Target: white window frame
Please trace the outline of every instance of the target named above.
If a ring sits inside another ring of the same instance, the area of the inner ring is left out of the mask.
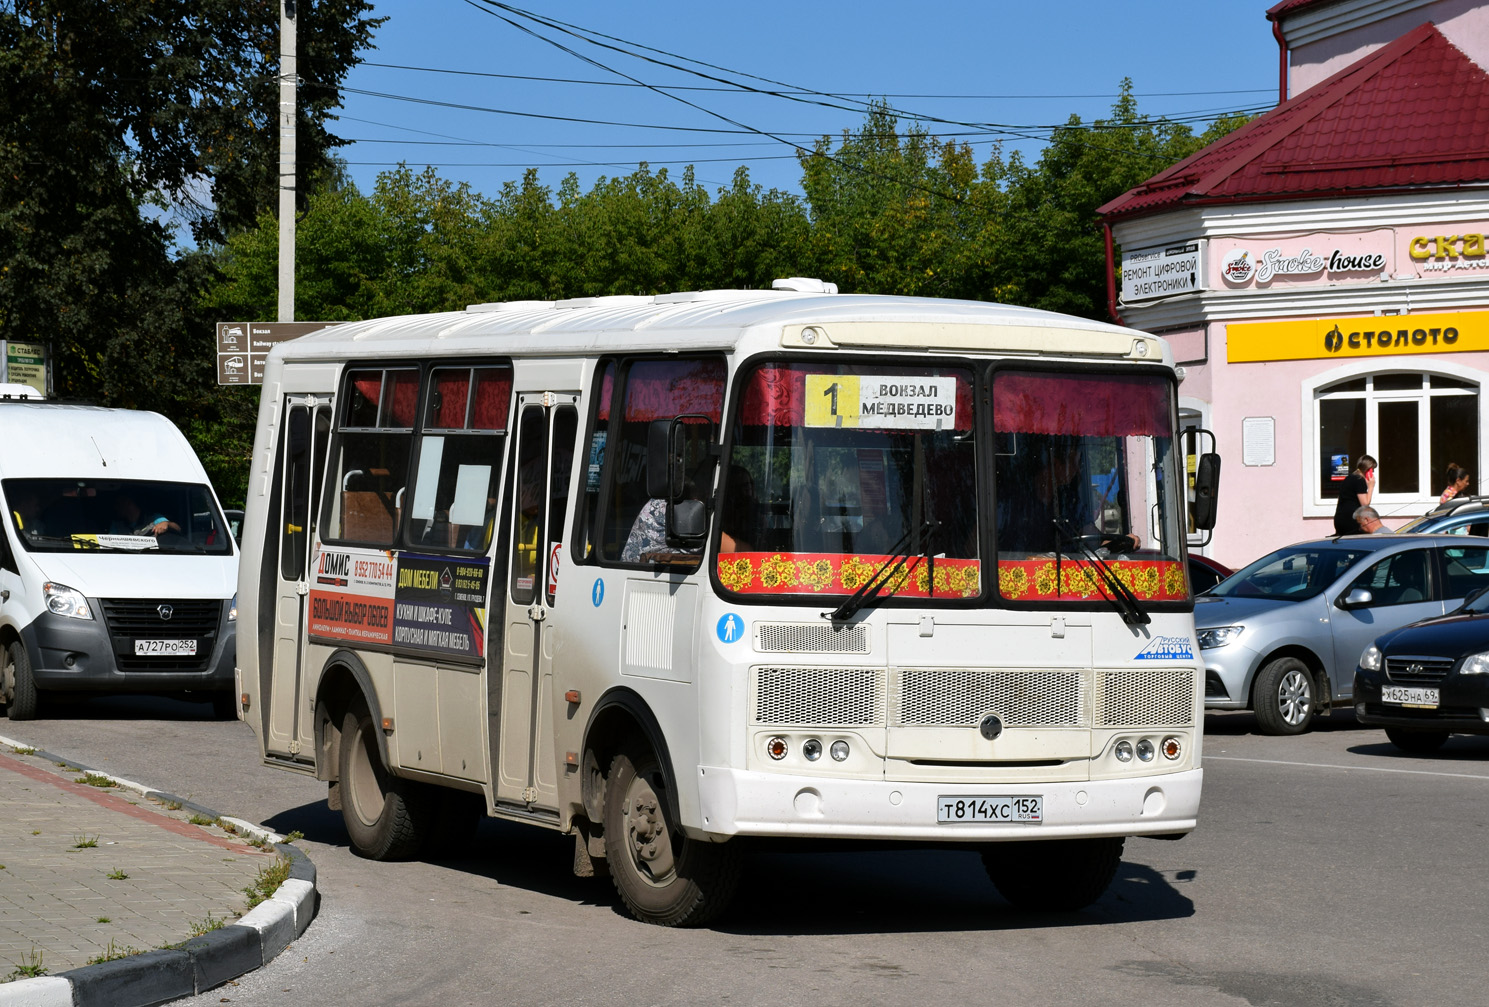
[[[1485,424],[1489,414],[1489,372],[1434,357],[1394,358],[1361,362],[1339,366],[1302,382],[1300,408],[1302,436],[1301,468],[1303,517],[1333,517],[1338,501],[1321,496],[1318,471],[1320,418],[1318,405],[1321,390],[1343,381],[1385,373],[1418,373],[1425,376],[1438,375],[1472,383],[1477,386],[1480,437],[1477,457],[1468,462],[1476,480],[1485,472],[1486,445]],[[1429,396],[1431,389],[1424,386],[1422,392],[1404,391],[1366,392],[1368,402],[1417,398],[1422,404],[1422,416],[1419,425],[1419,456],[1425,492],[1418,494],[1377,494],[1373,502],[1381,506],[1383,516],[1419,515],[1437,503],[1438,497],[1432,488],[1441,474],[1430,471],[1431,461]],[[1374,409],[1366,409],[1366,453],[1379,456]]]

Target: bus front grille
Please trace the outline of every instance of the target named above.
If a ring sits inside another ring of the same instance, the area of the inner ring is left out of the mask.
[[[832,653],[865,654],[870,652],[869,634],[864,623],[848,626],[824,622],[812,623],[762,623],[754,625],[754,648],[759,653]]]
[[[1185,668],[1148,670],[1106,670],[1096,672],[1097,692],[1095,727],[1175,727],[1195,724],[1195,671]]]
[[[755,670],[754,723],[770,725],[809,725],[858,726],[883,724],[881,669],[867,668],[759,667]]]
[[[901,669],[892,677],[893,696],[890,705],[894,713],[894,726],[917,726],[976,727],[986,714],[996,714],[1007,727],[1078,727],[1086,725],[1084,674],[1077,670]]]

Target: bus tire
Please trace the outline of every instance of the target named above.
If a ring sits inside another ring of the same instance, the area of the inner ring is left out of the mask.
[[[411,858],[418,853],[426,838],[431,814],[429,789],[417,783],[393,776],[384,765],[377,746],[376,727],[364,702],[358,701],[348,710],[343,721],[339,754],[339,775],[343,817],[353,853],[372,860],[395,860]]]
[[[1414,754],[1429,754],[1435,752],[1445,744],[1449,736],[1449,732],[1444,730],[1419,730],[1391,727],[1385,727],[1385,733],[1388,739],[1395,747],[1404,752]]]
[[[0,693],[3,693],[8,718],[13,721],[33,720],[38,714],[39,697],[28,654],[23,643],[18,640],[11,643],[5,652],[5,664],[0,679]]]
[[[735,843],[715,844],[688,838],[670,817],[666,792],[666,780],[656,756],[648,751],[641,753],[622,752],[613,758],[604,791],[604,839],[606,859],[615,888],[629,912],[638,920],[666,927],[699,926],[711,921],[727,908],[737,888],[741,863]]]
[[[1094,902],[1108,889],[1120,862],[1124,844],[1123,837],[999,843],[984,848],[982,855],[985,870],[1002,897],[1020,910],[1065,912],[1082,909]]]
[[[1276,736],[1297,735],[1307,731],[1318,707],[1317,682],[1311,669],[1297,657],[1280,657],[1263,666],[1257,674],[1253,691],[1253,707],[1259,728],[1263,734]]]

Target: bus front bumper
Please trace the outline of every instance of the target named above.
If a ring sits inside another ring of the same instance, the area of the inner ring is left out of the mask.
[[[852,780],[753,772],[716,767],[699,767],[701,832],[710,836],[789,836],[968,843],[1067,838],[1183,834],[1196,828],[1203,769],[1142,778],[1016,785],[997,783],[978,785]],[[1042,796],[1043,823],[937,823],[937,806],[939,797],[984,797],[989,796]]]

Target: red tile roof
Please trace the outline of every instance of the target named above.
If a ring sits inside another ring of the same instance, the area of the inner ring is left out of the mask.
[[[1340,0],[1283,0],[1267,10],[1266,15],[1267,19],[1277,21],[1283,17],[1305,8],[1320,6],[1338,2]]]
[[[1454,187],[1489,183],[1489,76],[1429,23],[1420,26],[1099,208],[1108,220],[1153,214],[1177,207],[1234,202],[1318,198],[1334,195],[1354,196],[1426,187]]]

